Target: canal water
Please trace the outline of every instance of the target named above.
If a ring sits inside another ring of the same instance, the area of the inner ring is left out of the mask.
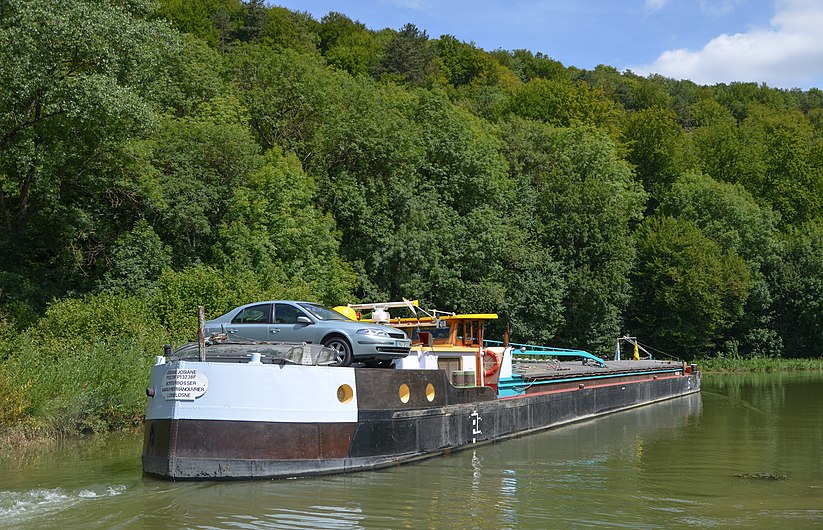
[[[726,528],[823,527],[823,374],[705,375],[702,393],[528,436],[386,470],[298,480],[172,483],[141,476],[141,438],[136,434],[93,437],[27,450],[0,449],[0,527],[7,528],[472,528],[552,528],[591,527],[662,528],[667,527]]]

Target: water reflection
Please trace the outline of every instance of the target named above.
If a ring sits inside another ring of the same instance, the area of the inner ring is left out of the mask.
[[[33,528],[58,523],[65,528],[487,528],[597,526],[661,527],[806,526],[823,523],[820,502],[823,486],[819,448],[823,446],[823,376],[740,378],[705,377],[705,393],[691,396],[419,462],[379,471],[309,479],[250,482],[217,482],[171,483],[140,476],[140,436],[103,437],[26,451],[0,452],[0,527]],[[770,471],[791,477],[784,481],[744,480],[735,474]]]

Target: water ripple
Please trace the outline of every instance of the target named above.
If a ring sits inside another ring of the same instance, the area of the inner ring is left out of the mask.
[[[103,486],[98,489],[83,488],[76,490],[68,490],[61,488],[38,488],[25,491],[0,491],[0,520],[5,524],[20,524],[48,516],[53,516],[90,500],[121,495],[126,492],[126,485],[114,485],[112,486]]]

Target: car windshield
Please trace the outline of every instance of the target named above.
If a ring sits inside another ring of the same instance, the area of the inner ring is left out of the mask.
[[[305,303],[299,304],[302,308],[309,312],[316,318],[320,320],[350,320],[347,317],[327,307],[318,304]]]

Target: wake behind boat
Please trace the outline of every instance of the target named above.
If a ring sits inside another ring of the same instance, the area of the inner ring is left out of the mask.
[[[391,319],[387,311],[393,304],[359,304],[348,308],[357,311],[372,309],[372,322],[389,323],[412,340],[410,354],[393,360],[392,369],[334,365],[341,358],[335,350],[319,344],[280,344],[262,341],[246,341],[217,334],[201,345],[188,345],[158,357],[149,382],[142,465],[145,473],[172,480],[282,478],[374,469],[420,459],[698,392],[701,378],[695,366],[672,360],[640,359],[622,360],[619,345],[614,359],[607,361],[587,352],[484,340],[485,323],[498,317],[494,314],[418,314],[411,318]],[[417,312],[416,302],[401,302],[392,307],[407,305]],[[638,347],[635,339],[620,339]]]

